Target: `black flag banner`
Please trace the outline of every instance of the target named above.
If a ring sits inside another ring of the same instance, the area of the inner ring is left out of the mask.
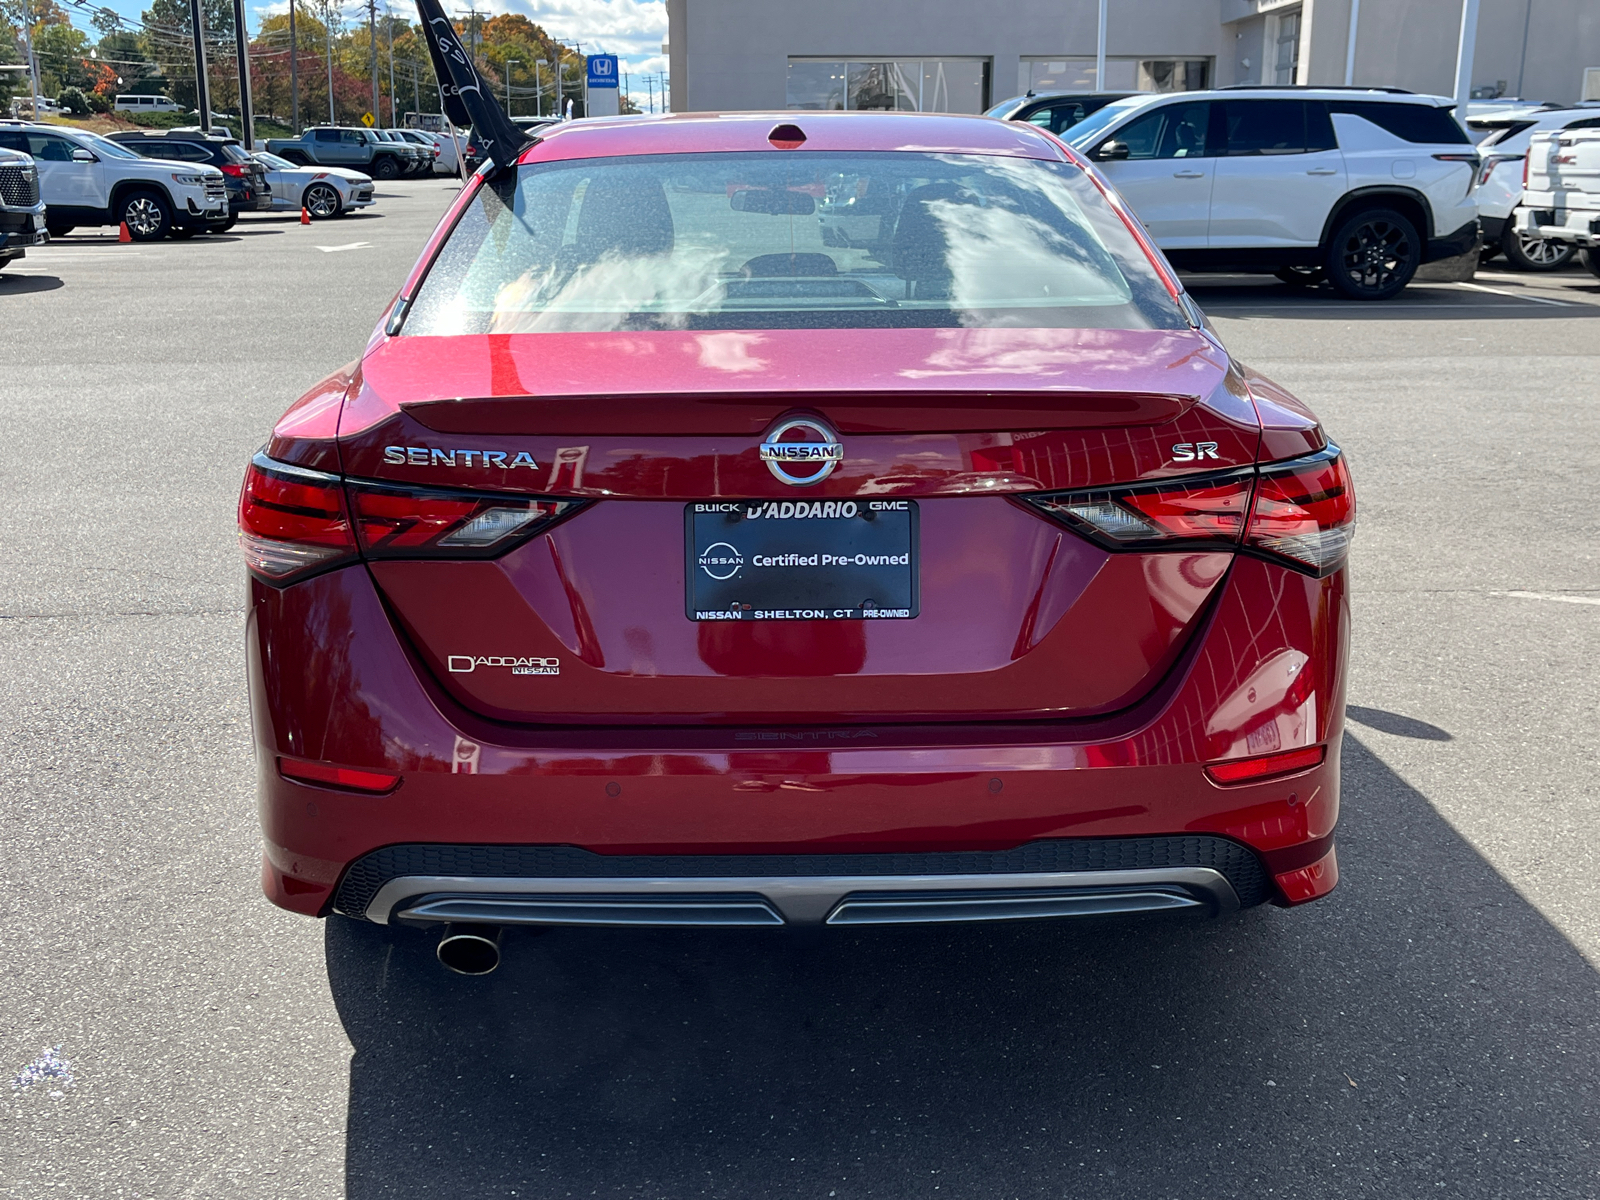
[[[471,125],[477,141],[497,171],[511,167],[522,152],[536,140],[515,125],[488,90],[438,0],[417,0],[417,6],[444,102],[445,114],[454,125]]]

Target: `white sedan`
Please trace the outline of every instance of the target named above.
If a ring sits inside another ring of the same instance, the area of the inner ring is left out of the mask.
[[[314,166],[301,167],[272,153],[257,151],[252,156],[265,166],[274,210],[305,210],[314,221],[342,215],[352,209],[374,204],[374,186],[372,178],[359,172],[343,168]]]

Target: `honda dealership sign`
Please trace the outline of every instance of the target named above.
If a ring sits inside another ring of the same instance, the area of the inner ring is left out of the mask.
[[[587,56],[587,114],[596,117],[617,115],[620,110],[620,72],[618,56],[606,54]]]

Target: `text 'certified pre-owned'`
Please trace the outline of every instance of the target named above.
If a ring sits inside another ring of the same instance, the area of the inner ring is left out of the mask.
[[[807,486],[820,482],[827,477],[844,458],[843,447],[831,430],[817,421],[805,418],[798,418],[784,422],[772,431],[760,445],[760,456],[776,479],[793,486]]]

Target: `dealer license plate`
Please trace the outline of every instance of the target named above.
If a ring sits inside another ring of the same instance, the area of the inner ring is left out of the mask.
[[[914,618],[918,615],[918,507],[913,500],[817,501],[726,501],[686,504],[686,614],[690,620],[844,620]]]

